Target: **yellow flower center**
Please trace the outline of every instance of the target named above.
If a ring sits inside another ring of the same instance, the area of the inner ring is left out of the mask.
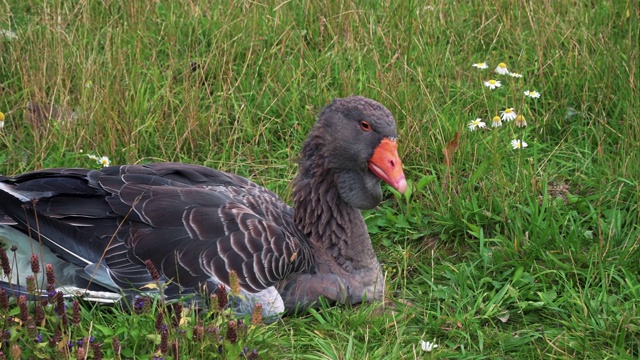
[[[501,68],[506,68],[507,67],[505,63],[500,63],[497,65]]]
[[[496,83],[496,81],[495,80],[491,80],[488,82],[492,85],[495,85]]]
[[[4,121],[5,120],[5,116],[1,111],[0,113],[0,121]]]
[[[525,120],[525,119],[522,115],[518,115],[516,119],[516,122],[524,122]]]
[[[505,111],[505,113],[509,114],[510,113],[513,111],[509,108],[508,107]]]
[[[501,118],[498,116],[494,116],[492,120],[496,123],[501,122]]]

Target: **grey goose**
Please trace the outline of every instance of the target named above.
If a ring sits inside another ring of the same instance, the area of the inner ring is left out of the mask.
[[[219,284],[229,285],[229,272],[234,269],[240,281],[241,295],[235,306],[239,314],[251,313],[255,303],[261,303],[266,316],[303,309],[318,303],[319,296],[335,303],[356,303],[383,300],[384,278],[360,210],[373,208],[382,201],[381,179],[403,194],[407,185],[398,153],[396,124],[391,112],[381,104],[368,98],[355,96],[334,100],[321,111],[301,150],[298,172],[293,181],[293,209],[274,193],[240,176],[201,166],[181,163],[159,163],[105,167],[99,170],[65,168],[39,170],[10,177],[0,177],[0,235],[9,246],[16,245],[22,255],[20,276],[29,274],[29,257],[33,250],[45,262],[54,264],[59,289],[101,301],[111,301],[123,295],[144,292],[154,280],[144,262],[151,261],[160,274],[164,295],[175,297],[214,291]],[[26,281],[14,275],[12,282]]]

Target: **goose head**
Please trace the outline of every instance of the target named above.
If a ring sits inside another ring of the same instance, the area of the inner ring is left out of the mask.
[[[317,121],[309,136],[303,145],[300,162],[300,178],[331,178],[341,199],[353,207],[360,209],[371,209],[382,201],[381,181],[386,182],[402,194],[406,190],[407,184],[402,168],[402,164],[397,151],[397,132],[394,117],[388,109],[376,101],[364,97],[355,96],[334,100],[321,111]]]

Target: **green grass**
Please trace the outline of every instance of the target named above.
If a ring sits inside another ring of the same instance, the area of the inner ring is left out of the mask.
[[[261,358],[338,359],[456,358],[493,359],[632,359],[640,356],[640,223],[639,10],[637,1],[540,1],[510,0],[466,2],[358,1],[257,2],[173,1],[5,1],[0,4],[0,29],[16,32],[15,40],[0,35],[0,109],[7,117],[0,135],[0,173],[9,175],[45,167],[98,167],[86,154],[108,155],[113,164],[183,160],[245,175],[289,199],[297,152],[317,113],[331,98],[359,94],[381,101],[397,116],[401,154],[413,193],[396,197],[390,190],[380,208],[365,213],[380,260],[387,271],[390,299],[398,305],[395,313],[378,314],[373,306],[330,307],[249,330],[241,345],[259,349]],[[155,314],[161,306],[142,316],[86,304],[77,333],[103,342],[104,358],[117,358],[110,344],[115,333],[130,357],[151,358],[157,352]],[[78,112],[76,122],[44,121],[39,127],[29,123],[26,108],[28,101],[49,102]],[[521,130],[511,122],[499,129],[470,132],[466,125],[478,116],[487,122],[507,106],[526,116],[529,126]],[[207,347],[188,346],[190,324],[172,329],[171,338],[181,339],[181,358],[214,357]],[[0,346],[5,355],[16,344],[28,355],[47,350],[15,335]],[[457,131],[461,137],[450,166],[445,166],[443,150]],[[521,80],[492,73],[499,61],[525,76]],[[490,77],[502,81],[504,86],[491,92],[481,84]],[[435,339],[440,346],[431,352],[422,352],[419,341]],[[523,138],[530,147],[514,152],[508,143],[515,138]],[[526,99],[521,92],[530,89],[542,92],[540,100]],[[487,61],[491,68],[477,71],[471,63]],[[27,330],[5,322],[15,333]]]

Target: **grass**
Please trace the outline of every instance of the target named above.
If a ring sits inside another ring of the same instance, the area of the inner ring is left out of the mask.
[[[252,328],[239,343],[258,350],[261,358],[333,359],[463,358],[628,359],[640,357],[640,211],[639,24],[638,1],[564,1],[392,2],[262,2],[234,1],[223,4],[211,1],[6,1],[1,2],[0,29],[16,32],[16,39],[0,35],[0,109],[7,117],[0,135],[0,173],[9,175],[44,167],[99,166],[86,155],[109,156],[113,164],[165,161],[194,162],[244,175],[289,199],[297,152],[319,109],[332,98],[360,94],[383,102],[398,118],[400,152],[413,191],[403,197],[388,191],[387,201],[365,215],[381,262],[387,271],[391,301],[397,302],[397,313],[377,314],[374,306],[326,307],[304,316],[286,318],[276,324]],[[119,358],[111,343],[117,333],[125,358],[174,357],[175,353],[159,354],[155,318],[162,304],[141,316],[113,308],[83,304],[80,325],[71,329],[102,343],[104,358]],[[526,116],[528,127],[520,129],[511,122],[498,129],[469,131],[466,124],[479,116],[486,122],[507,106]],[[209,347],[188,346],[193,322],[172,328],[171,339],[179,339],[181,359],[215,357]],[[29,116],[26,106],[29,101],[59,105],[65,119],[75,110],[76,121],[58,121]],[[13,334],[0,348],[6,355],[16,345],[24,354],[57,354]],[[501,61],[524,76],[520,79],[497,75],[491,71]],[[492,77],[505,85],[491,92],[481,84]],[[440,344],[431,353],[420,350],[420,339]],[[516,137],[530,146],[515,152],[508,143]],[[26,327],[5,322],[4,327],[25,335]],[[536,101],[521,95],[527,89],[542,92]],[[474,69],[471,63],[488,61],[488,70]],[[53,336],[53,328],[41,327],[46,336]],[[221,322],[220,317],[206,317],[205,322]],[[78,359],[74,349],[63,354]],[[237,358],[237,349],[223,356]]]

